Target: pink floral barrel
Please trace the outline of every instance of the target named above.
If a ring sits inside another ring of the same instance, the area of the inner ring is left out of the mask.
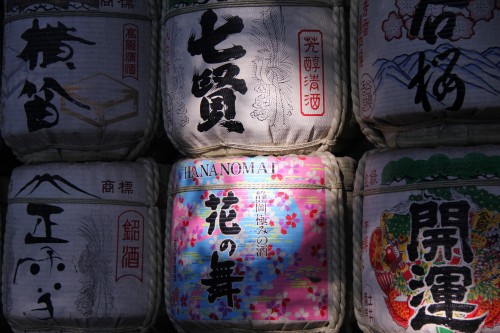
[[[394,333],[398,332],[419,333],[500,333],[500,195],[499,176],[500,146],[477,146],[473,147],[440,147],[433,149],[418,148],[380,151],[374,150],[366,153],[360,162],[355,181],[354,216],[354,279],[353,286],[355,314],[359,325],[365,333]]]
[[[291,155],[280,157],[238,157],[214,159],[181,160],[173,168],[170,179],[166,247],[166,301],[168,314],[179,331],[211,331],[245,329],[321,332],[336,332],[343,323],[346,304],[344,241],[344,228],[348,218],[346,196],[350,192],[353,178],[353,161],[346,158],[337,158],[329,153],[317,153],[309,156]]]
[[[431,1],[425,0],[398,0],[382,1],[358,0],[353,3],[351,15],[351,31],[353,35],[351,42],[354,88],[355,113],[369,139],[379,146],[400,147],[499,143],[500,113],[500,3],[494,0]]]
[[[2,312],[14,332],[60,333],[67,332],[146,332],[155,322],[161,299],[161,261],[162,253],[159,209],[156,205],[159,193],[159,173],[157,164],[148,159],[141,159],[136,162],[51,163],[21,166],[13,170],[9,188],[2,263]]]

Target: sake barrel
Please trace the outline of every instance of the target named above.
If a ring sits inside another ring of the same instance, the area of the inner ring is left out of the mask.
[[[165,279],[167,312],[179,332],[215,331],[220,332],[254,331],[337,332],[343,323],[346,291],[345,283],[344,231],[346,220],[346,193],[352,190],[353,160],[346,158],[337,158],[326,152],[307,155],[288,155],[281,157],[231,157],[215,159],[182,160],[173,166],[169,186]]]
[[[185,154],[192,157],[205,156],[250,155],[273,154],[277,155],[306,153],[318,150],[340,151],[355,133],[347,107],[347,71],[344,3],[340,1],[323,0],[305,1],[288,0],[282,1],[184,1],[170,0],[163,3],[161,30],[161,89],[165,129],[174,145]]]
[[[160,112],[157,104],[158,30],[159,3],[155,0],[144,1],[130,0],[23,1],[4,0],[5,16],[4,65],[2,85],[1,131],[6,142],[23,162],[77,161],[92,160],[132,160],[138,157],[146,147],[157,126]]]
[[[3,312],[14,332],[144,332],[154,324],[161,299],[161,236],[159,212],[156,203],[159,191],[158,180],[158,167],[152,160],[141,159],[137,162],[122,162],[52,163],[22,166],[15,169],[11,178],[4,244],[4,256],[2,272],[2,298]]]
[[[500,8],[498,2],[481,0],[461,1],[383,1],[358,0],[351,3],[351,61],[354,111],[363,131],[369,139],[380,147],[414,147],[448,145],[499,144],[498,132],[500,128],[500,68],[499,64]]]
[[[458,147],[418,148],[382,151],[374,150],[367,153],[360,162],[355,182],[354,213],[354,304],[357,320],[364,332],[455,332],[500,332],[500,254],[499,239],[500,198],[499,175],[500,146],[478,146],[473,148]]]

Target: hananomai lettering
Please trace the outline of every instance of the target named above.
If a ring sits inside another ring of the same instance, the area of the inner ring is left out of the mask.
[[[187,179],[225,175],[232,176],[230,175],[253,174],[275,174],[275,166],[274,162],[267,164],[264,161],[257,165],[253,162],[248,163],[243,161],[244,162],[231,162],[215,164],[211,164],[207,163],[205,164],[188,166],[184,167],[184,178]]]

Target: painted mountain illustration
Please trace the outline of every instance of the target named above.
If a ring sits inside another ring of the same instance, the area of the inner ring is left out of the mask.
[[[41,175],[36,175],[17,192],[14,197],[15,197],[24,192],[26,196],[31,194],[37,190],[42,184],[46,184],[50,185],[60,191],[69,195],[73,195],[69,192],[74,192],[74,191],[88,195],[92,197],[100,199],[101,198],[85,191],[64,178],[58,175],[51,175],[46,173]]]
[[[500,96],[500,47],[491,47],[481,52],[474,50],[469,50],[457,47],[450,44],[443,44],[432,50],[425,51],[425,66],[431,66],[424,80],[427,80],[433,72],[433,80],[441,76],[449,65],[452,57],[451,54],[447,59],[441,60],[437,60],[433,65],[432,61],[439,55],[451,48],[455,48],[460,51],[460,55],[451,72],[464,81],[466,91],[475,93],[478,91],[496,96]],[[406,54],[400,55],[391,60],[381,58],[374,61],[374,67],[379,68],[374,78],[375,89],[378,89],[389,83],[393,84],[396,82],[402,86],[402,88],[408,89],[409,84],[413,77],[418,73],[419,63],[420,51],[410,54]],[[428,92],[429,100],[435,98]],[[428,90],[432,91],[432,87],[430,82]]]

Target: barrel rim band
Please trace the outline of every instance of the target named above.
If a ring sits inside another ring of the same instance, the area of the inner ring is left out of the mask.
[[[257,182],[253,183],[246,183],[212,184],[208,185],[188,186],[184,186],[173,189],[169,196],[171,196],[175,194],[187,192],[215,190],[238,189],[254,189],[258,190],[265,189],[299,189],[322,190],[339,190],[344,189],[344,185],[341,183],[335,183],[323,185],[315,184],[292,184],[288,183],[286,184]]]
[[[118,13],[95,11],[62,11],[60,12],[36,12],[9,16],[4,18],[4,24],[10,23],[15,21],[33,18],[48,17],[67,17],[65,16],[74,17],[103,17],[108,18],[123,19],[145,21],[150,21],[155,18],[145,15],[135,14]]]
[[[471,180],[447,180],[430,182],[420,182],[412,184],[408,184],[395,186],[362,190],[353,192],[353,196],[362,196],[377,195],[391,193],[410,191],[422,190],[440,188],[458,187],[473,186],[500,186],[500,179],[475,179]]]
[[[176,16],[209,9],[231,8],[240,7],[256,7],[287,6],[294,6],[325,7],[329,8],[345,6],[345,0],[333,0],[327,1],[323,0],[282,0],[274,1],[271,3],[264,3],[260,0],[240,0],[236,2],[215,3],[172,9],[166,11],[161,20],[161,25],[164,25],[168,19]]]
[[[71,198],[49,198],[51,197],[44,198],[8,198],[8,205],[16,204],[31,203],[59,204],[68,204],[91,205],[108,205],[121,206],[142,207],[151,208],[156,206],[144,202],[125,200],[99,199]]]
[[[236,149],[245,151],[282,153],[283,152],[296,150],[305,149],[317,146],[334,146],[337,140],[320,139],[301,143],[291,143],[286,145],[280,146],[261,145],[251,144],[247,144],[229,143],[221,142],[217,144],[209,146],[189,148],[187,147],[181,147],[180,149],[184,151],[190,155],[196,155],[208,153],[214,150],[219,149]]]
[[[405,132],[427,128],[431,126],[438,126],[451,124],[466,125],[481,125],[500,124],[500,119],[476,120],[472,119],[448,118],[440,118],[419,123],[397,126],[385,125],[379,124],[375,124],[369,125],[380,131],[387,132]]]

